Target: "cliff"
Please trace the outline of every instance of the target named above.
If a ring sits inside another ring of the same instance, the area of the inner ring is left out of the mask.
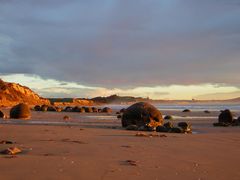
[[[50,104],[49,100],[45,99],[41,97],[37,94],[27,87],[20,85],[21,84],[11,83],[5,82],[0,79],[0,106],[12,106],[22,102],[26,103],[30,105],[43,104]]]

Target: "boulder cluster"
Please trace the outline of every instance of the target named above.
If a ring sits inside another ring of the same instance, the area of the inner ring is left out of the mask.
[[[126,109],[124,111],[122,115],[122,126],[128,130],[149,131],[165,132],[180,133],[191,133],[191,126],[189,123],[183,122],[178,123],[178,127],[174,127],[174,125],[170,122],[164,123],[164,120],[161,113],[157,108],[150,104],[145,102],[140,102],[135,104],[134,104]]]
[[[86,106],[81,107],[77,106],[74,107],[68,106],[64,108],[55,106],[44,105],[40,106],[41,105],[36,105],[34,108],[35,111],[40,111],[45,112],[49,111],[50,112],[70,112],[87,113],[111,113],[112,111],[112,109],[108,107],[105,107],[101,109],[101,108]]]
[[[239,119],[234,119],[234,117],[232,113],[229,109],[227,109],[222,111],[221,111],[220,115],[218,117],[218,121],[217,123],[213,123],[214,126],[221,126],[225,127],[230,126],[240,126],[240,117],[237,118]]]

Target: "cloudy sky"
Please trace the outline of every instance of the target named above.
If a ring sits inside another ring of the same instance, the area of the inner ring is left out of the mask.
[[[100,0],[43,0],[39,1],[31,0],[0,0],[0,77],[6,81],[17,82],[30,87],[45,97],[89,97],[114,94],[140,96],[163,99],[184,99],[199,98],[222,99],[240,96],[240,83],[239,79],[240,59],[240,0],[234,0]]]

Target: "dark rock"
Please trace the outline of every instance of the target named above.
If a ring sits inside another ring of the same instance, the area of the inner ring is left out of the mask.
[[[120,112],[116,112],[117,115],[122,114]]]
[[[56,112],[57,111],[55,107],[53,106],[48,106],[47,111],[54,112]]]
[[[183,133],[183,130],[181,128],[175,127],[173,128],[171,128],[169,132],[172,133]]]
[[[170,130],[164,126],[158,126],[157,128],[156,126],[156,131],[159,132],[168,132]]]
[[[173,124],[171,122],[167,122],[166,124],[165,122],[163,126],[167,128],[168,129],[169,129],[173,128]]]
[[[76,106],[72,108],[72,112],[80,112],[81,110],[81,108],[77,106]]]
[[[192,112],[188,109],[186,109],[181,112]]]
[[[98,110],[99,113],[103,111],[102,110],[100,107]]]
[[[48,109],[48,105],[42,105],[41,107],[41,111],[46,112]]]
[[[142,126],[138,127],[138,130],[141,131],[156,131],[156,127],[153,127],[145,125],[146,126]]]
[[[0,118],[5,118],[5,117],[4,113],[0,110]]]
[[[10,118],[19,119],[26,119],[30,118],[31,114],[30,109],[28,105],[23,103],[21,103],[11,108],[10,113]]]
[[[98,109],[96,107],[92,107],[92,111],[95,113],[98,113]]]
[[[35,112],[36,111],[41,111],[41,106],[37,105],[34,107]]]
[[[163,118],[166,120],[173,120],[173,117],[171,115],[167,115]]]
[[[134,131],[138,130],[138,127],[135,125],[130,125],[126,127],[126,130],[134,130]]]
[[[152,126],[156,127],[163,124],[163,120],[161,112],[156,108],[150,104],[145,102],[141,102],[134,104],[126,109],[127,110],[123,113],[122,120],[122,125],[123,127],[127,127],[129,125],[137,125],[138,127],[145,126],[151,123],[150,127],[151,126]]]
[[[192,131],[191,124],[190,124],[186,122],[179,122],[178,125],[182,130],[183,132],[187,133],[191,133]]]
[[[218,122],[221,123],[232,123],[233,121],[233,116],[230,110],[226,109],[227,110],[222,111],[219,116],[218,118]]]
[[[105,113],[112,113],[112,109],[108,107],[106,107],[102,109],[102,112]]]
[[[211,112],[207,110],[206,110],[203,112],[209,114]]]
[[[122,118],[122,115],[117,115],[117,118],[120,119]]]
[[[66,107],[65,107],[64,111],[67,112],[72,112],[73,108],[69,106],[68,106]]]
[[[230,124],[233,126],[239,126],[240,125],[240,121],[237,120],[239,119],[234,119],[232,123]]]
[[[218,127],[227,127],[231,125],[230,123],[218,122],[217,123],[213,123],[213,126]]]
[[[84,108],[86,113],[92,113],[93,111],[92,107],[86,107]]]

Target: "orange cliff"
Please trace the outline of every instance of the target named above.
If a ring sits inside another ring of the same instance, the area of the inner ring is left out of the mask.
[[[4,82],[4,81],[0,79],[0,106],[12,106],[22,102],[26,103],[30,105],[35,105],[40,104],[38,105],[45,104],[50,104],[50,101],[47,99],[41,97],[30,89],[30,88],[23,86],[19,84],[13,83]]]

